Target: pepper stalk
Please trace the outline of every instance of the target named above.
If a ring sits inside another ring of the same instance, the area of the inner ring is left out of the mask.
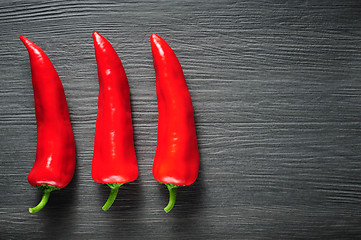
[[[106,211],[111,207],[115,200],[117,196],[120,186],[121,186],[125,183],[109,183],[111,184],[107,184],[111,189],[110,195],[109,196],[106,202],[102,208],[105,212]]]
[[[29,212],[31,213],[35,213],[38,212],[44,208],[47,203],[50,196],[50,193],[55,190],[60,190],[60,188],[58,187],[53,186],[45,184],[43,185],[37,185],[36,187],[41,190],[43,191],[43,195],[41,200],[38,205],[32,208],[29,208]]]
[[[164,211],[168,213],[169,212],[171,211],[175,204],[177,191],[179,186],[180,185],[170,184],[165,184],[167,187],[169,191],[169,200],[168,204],[164,209]]]

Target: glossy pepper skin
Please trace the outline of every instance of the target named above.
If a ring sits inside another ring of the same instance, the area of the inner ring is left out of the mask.
[[[181,66],[175,54],[168,44],[160,37],[156,34],[152,34],[150,39],[156,76],[156,86],[158,105],[158,117],[157,146],[153,166],[153,176],[158,182],[166,184],[170,193],[170,198],[167,206],[164,210],[168,213],[174,206],[177,188],[181,185],[190,185],[195,181],[198,175],[199,165],[199,154],[195,127],[194,116],[191,98],[189,93]]]
[[[133,139],[133,132],[130,101],[130,94],[128,82],[125,72],[120,59],[110,43],[102,36],[96,31],[93,36],[98,72],[99,84],[98,111],[96,123],[93,158],[91,174],[95,182],[107,184],[112,189],[108,200],[102,208],[105,212],[114,202],[120,186],[125,183],[134,181],[138,176],[138,168]]]
[[[38,206],[28,209],[31,213],[39,211],[44,207],[48,200],[51,191],[61,189],[68,185],[73,176],[75,167],[75,149],[74,138],[70,120],[68,108],[64,91],[61,81],[55,69],[47,55],[36,45],[25,37],[21,36],[20,38],[29,52],[35,103],[35,111],[37,123],[37,146],[35,163],[28,176],[29,183],[33,186],[43,190],[44,194],[42,199]]]

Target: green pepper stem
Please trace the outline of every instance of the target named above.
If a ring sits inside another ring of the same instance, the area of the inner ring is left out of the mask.
[[[50,194],[51,191],[44,191],[42,198],[40,202],[36,207],[30,208],[29,207],[29,212],[31,213],[35,213],[39,211],[44,208],[46,204],[48,201]]]
[[[31,213],[35,213],[39,211],[45,207],[46,203],[47,203],[50,196],[50,193],[55,190],[59,190],[60,188],[54,186],[43,184],[45,185],[37,185],[36,187],[41,190],[43,191],[43,195],[41,200],[39,204],[35,207],[31,208],[29,208],[29,212]]]
[[[110,195],[109,196],[106,202],[102,208],[105,212],[106,211],[111,207],[115,200],[117,196],[119,189],[119,187],[123,185],[125,183],[109,183],[111,184],[107,184],[111,189]]]
[[[164,211],[168,213],[170,211],[171,211],[175,204],[176,197],[178,186],[179,188],[179,185],[169,184],[165,184],[167,187],[169,191],[169,200],[168,204],[164,209]]]

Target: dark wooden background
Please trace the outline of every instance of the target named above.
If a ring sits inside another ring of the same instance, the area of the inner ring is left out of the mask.
[[[361,236],[361,1],[141,1],[31,1],[0,1],[0,239],[296,239],[350,239]],[[168,200],[167,190],[153,179],[151,169],[156,146],[157,108],[154,73],[149,38],[153,32],[163,37],[175,51],[182,65],[193,102],[201,160],[200,174],[194,186],[180,188],[175,209],[168,214],[162,211]],[[135,144],[140,172],[138,180],[122,187],[112,208],[107,213],[100,210],[109,194],[108,187],[95,183],[90,175],[97,105],[98,81],[91,33],[97,30],[112,43],[123,63],[129,80],[133,115]],[[37,214],[29,214],[27,209],[39,203],[41,193],[27,183],[27,175],[35,160],[36,140],[36,126],[32,85],[28,53],[18,37],[23,34],[40,46],[49,56],[62,79],[69,107],[77,147],[77,163],[75,177],[67,188],[52,194],[47,207]]]

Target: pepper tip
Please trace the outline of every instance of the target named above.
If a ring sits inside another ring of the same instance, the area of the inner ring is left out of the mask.
[[[40,47],[36,47],[38,46],[32,42],[27,38],[23,36],[21,36],[19,37],[22,42],[28,50],[32,48],[38,48]]]
[[[160,38],[156,33],[153,33],[150,37],[151,41],[154,41]]]
[[[93,35],[92,33],[94,43],[97,43],[99,46],[103,41],[104,43],[104,39],[105,39],[102,35],[97,32],[93,32]]]
[[[24,44],[28,41],[29,41],[26,37],[22,36],[19,37],[19,38]]]

